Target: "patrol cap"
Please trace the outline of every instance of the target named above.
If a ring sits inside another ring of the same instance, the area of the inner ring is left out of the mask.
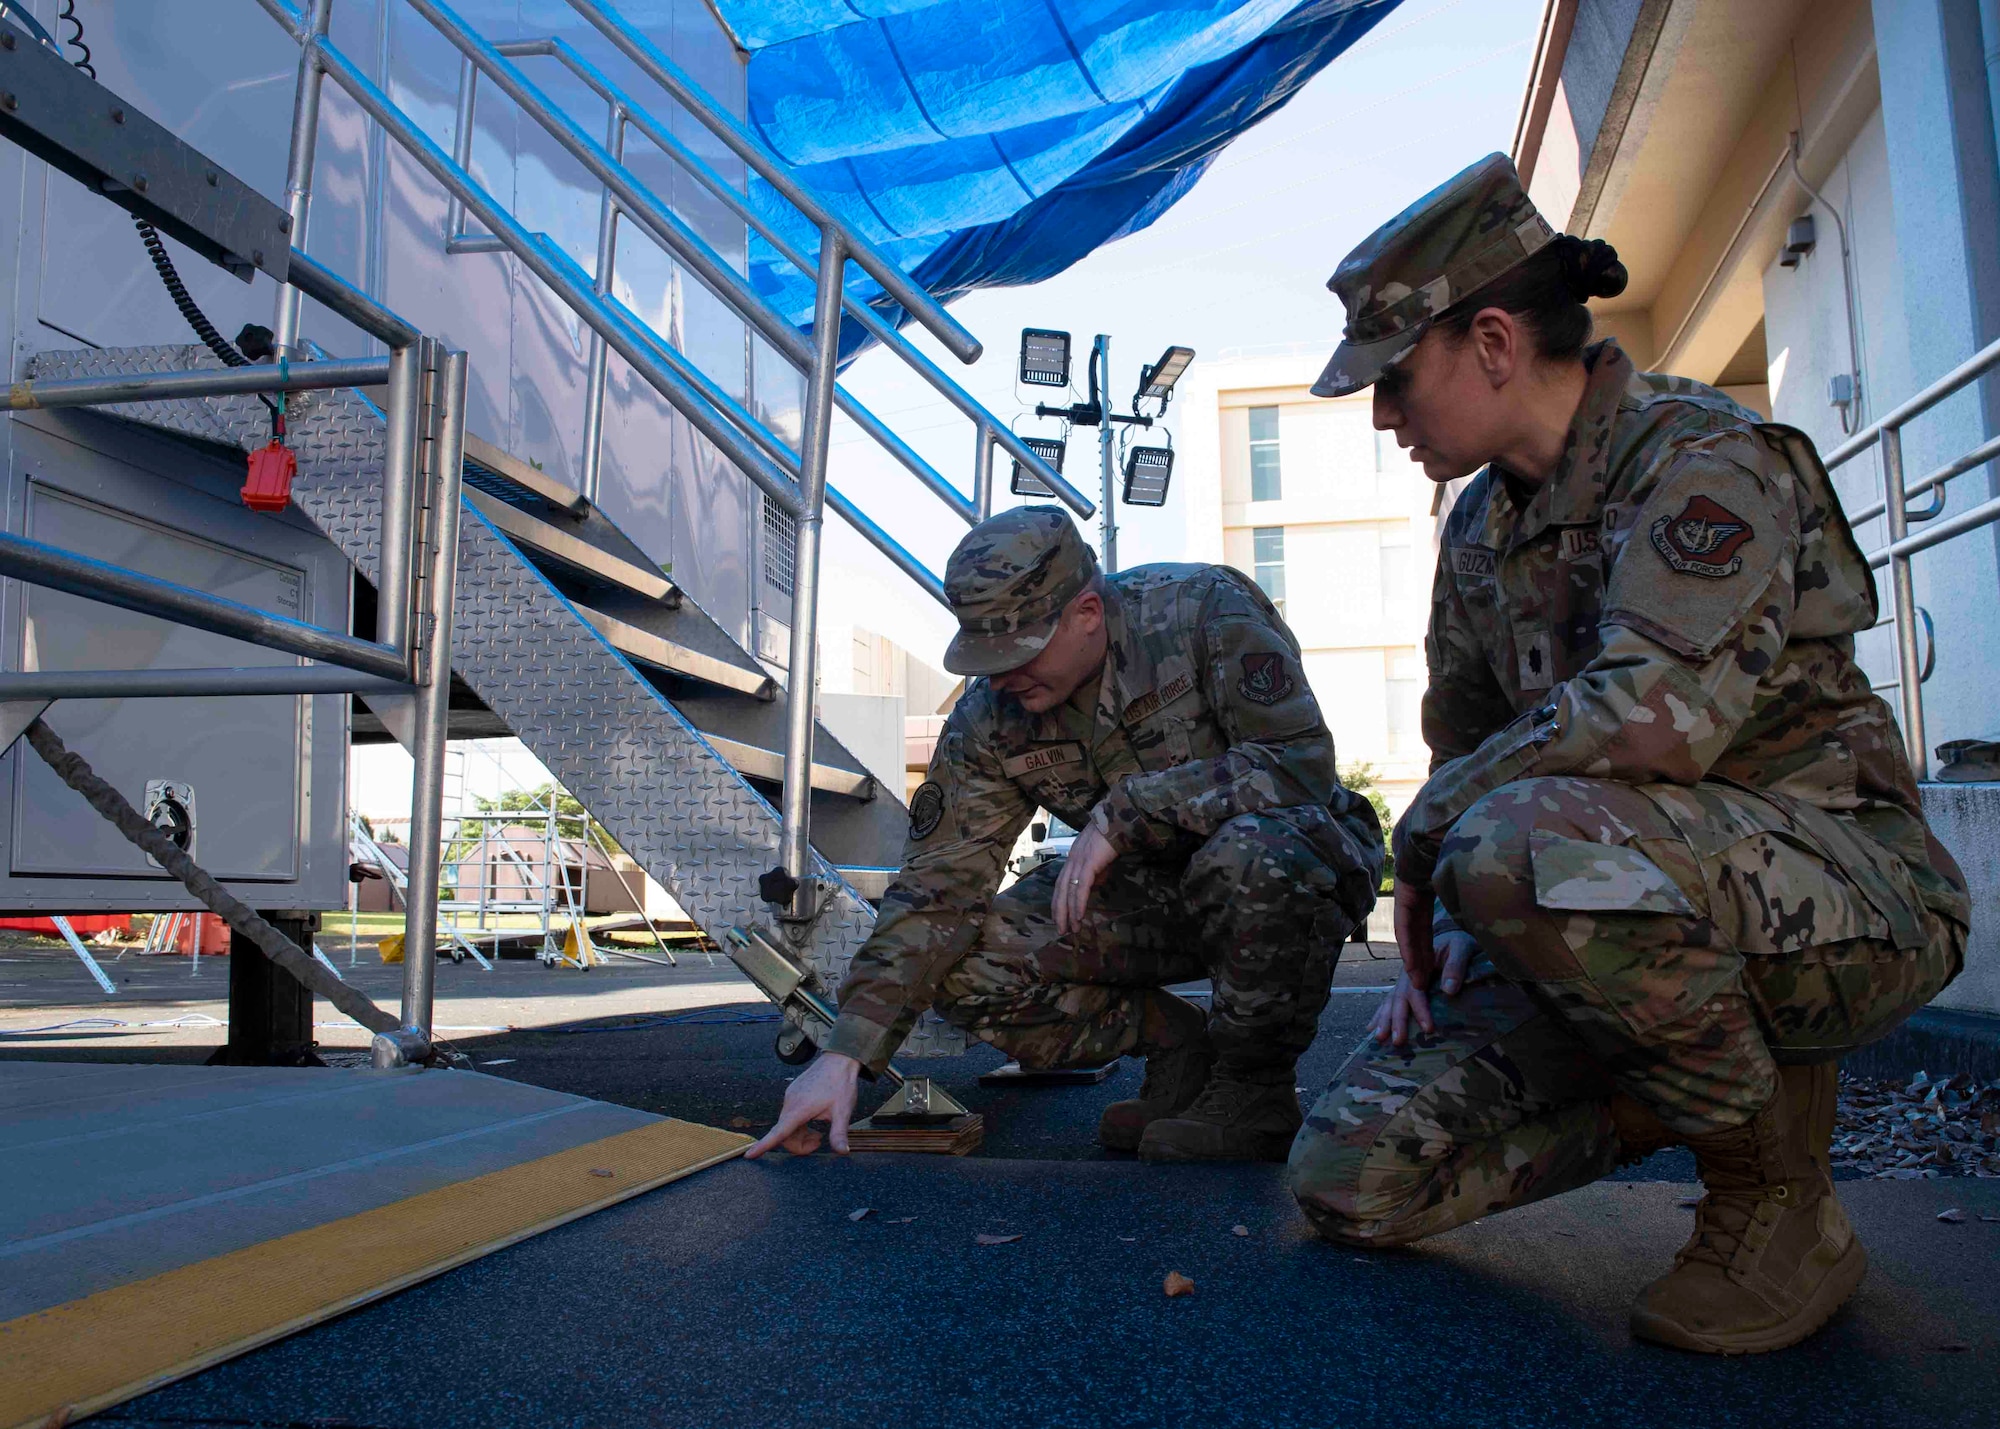
[[[1496,152],[1468,167],[1375,231],[1343,259],[1327,286],[1344,302],[1348,317],[1344,338],[1311,391],[1319,397],[1347,396],[1368,386],[1420,341],[1436,316],[1534,254],[1557,236],[1525,194],[1512,161]]]
[[[1051,640],[1063,607],[1086,587],[1098,571],[1097,559],[1065,511],[1052,505],[1015,508],[992,517],[969,530],[949,559],[942,584],[961,628],[944,653],[944,668],[958,675],[979,676],[1006,673],[1032,660]]]

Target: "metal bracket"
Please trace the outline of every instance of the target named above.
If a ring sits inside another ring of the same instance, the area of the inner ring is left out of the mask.
[[[54,701],[42,699],[0,700],[0,752],[12,747],[29,726],[45,712]]]
[[[941,1124],[972,1113],[926,1076],[910,1076],[868,1120],[875,1127]]]
[[[289,215],[247,184],[53,52],[10,29],[0,28],[0,134],[248,283],[258,270],[283,283],[287,278],[291,252]]]
[[[384,1071],[419,1067],[431,1061],[434,1050],[429,1037],[416,1027],[404,1026],[395,1030],[376,1033],[371,1042],[371,1063],[374,1069]]]

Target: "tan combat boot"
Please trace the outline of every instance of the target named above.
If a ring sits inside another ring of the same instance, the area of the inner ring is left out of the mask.
[[[1837,1088],[1837,1066],[1781,1067],[1775,1099],[1745,1126],[1689,1138],[1707,1194],[1696,1211],[1696,1229],[1670,1272],[1644,1289],[1634,1306],[1630,1325],[1636,1337],[1690,1350],[1721,1354],[1761,1353],[1791,1346],[1816,1331],[1853,1292],[1866,1272],[1866,1254],[1833,1192],[1828,1166]]]
[[[1141,1020],[1141,1045],[1146,1060],[1145,1073],[1138,1097],[1111,1103],[1101,1116],[1098,1139],[1107,1149],[1124,1152],[1136,1151],[1149,1124],[1187,1108],[1206,1084],[1215,1055],[1206,1034],[1206,1015],[1201,1009],[1171,993],[1149,992]]]
[[[1281,1086],[1215,1078],[1183,1113],[1148,1125],[1138,1148],[1140,1159],[1148,1162],[1251,1161],[1285,1162],[1303,1120],[1289,1074]]]

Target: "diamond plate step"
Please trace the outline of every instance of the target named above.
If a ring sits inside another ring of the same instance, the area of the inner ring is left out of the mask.
[[[767,920],[755,880],[778,862],[779,816],[690,720],[590,623],[564,594],[467,500],[463,510],[452,643],[453,670],[712,937],[741,922]],[[371,580],[379,575],[380,478],[385,432],[379,412],[356,392],[341,389],[293,399],[289,411],[291,442],[299,458],[293,499],[308,518]],[[268,440],[268,417],[254,396],[135,404],[101,409],[134,421],[244,450]],[[805,952],[817,970],[836,987],[873,924],[873,911],[827,860],[815,854],[816,870],[833,888]],[[30,361],[30,376],[48,379],[218,366],[203,348],[170,346],[40,353]],[[900,1055],[954,1055],[965,1046],[958,1031],[927,1015]],[[830,834],[869,811],[901,811],[895,800],[879,798],[868,804],[838,799],[848,810],[824,821]],[[824,731],[818,748],[852,758]],[[821,808],[815,803],[815,848],[823,849]],[[736,696],[745,708],[775,711],[782,707]],[[882,863],[880,856],[843,859],[856,866]]]

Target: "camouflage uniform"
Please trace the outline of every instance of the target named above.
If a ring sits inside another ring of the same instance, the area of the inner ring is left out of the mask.
[[[1475,936],[1483,954],[1464,993],[1430,1001],[1438,1031],[1401,1050],[1365,1041],[1315,1106],[1292,1151],[1291,1186],[1321,1232],[1349,1242],[1401,1243],[1596,1179],[1620,1154],[1606,1102],[1622,1091],[1682,1137],[1745,1124],[1773,1099],[1779,1062],[1824,1062],[1890,1031],[1959,971],[1970,907],[1962,874],[1926,828],[1894,718],[1853,661],[1853,634],[1876,623],[1874,586],[1817,456],[1801,433],[1761,422],[1710,387],[1635,370],[1614,342],[1587,351],[1588,382],[1554,476],[1531,492],[1489,467],[1463,492],[1445,526],[1435,584],[1423,721],[1433,772],[1394,835],[1399,880],[1435,888],[1445,919]],[[1513,231],[1521,208],[1471,195],[1464,206],[1497,231]],[[1343,348],[1324,383],[1333,388],[1380,372]],[[1358,270],[1383,262],[1394,224],[1348,260]]]
[[[1312,1039],[1342,943],[1371,908],[1382,862],[1380,829],[1367,802],[1339,785],[1331,739],[1300,666],[1297,645],[1260,589],[1228,567],[1158,564],[1120,572],[1105,583],[1108,654],[1099,675],[1066,704],[1034,716],[980,678],[972,681],[945,724],[924,785],[916,793],[902,867],[840,992],[840,1017],[826,1047],[880,1070],[926,1006],[1032,1066],[1089,1065],[1147,1049],[1150,989],[1211,974],[1216,984],[1209,1029],[1220,1059],[1248,1080],[1290,1080],[1292,1064]],[[1045,644],[1057,613],[1096,575],[1096,564],[1064,512],[1046,506],[1008,512],[973,530],[954,555],[945,579],[962,625],[946,660],[955,670],[996,673],[1022,664]],[[1050,910],[1059,864],[1045,865],[995,897],[1009,851],[1039,806],[1078,828],[1093,824],[1121,854],[1092,895],[1083,929],[1058,939]]]

